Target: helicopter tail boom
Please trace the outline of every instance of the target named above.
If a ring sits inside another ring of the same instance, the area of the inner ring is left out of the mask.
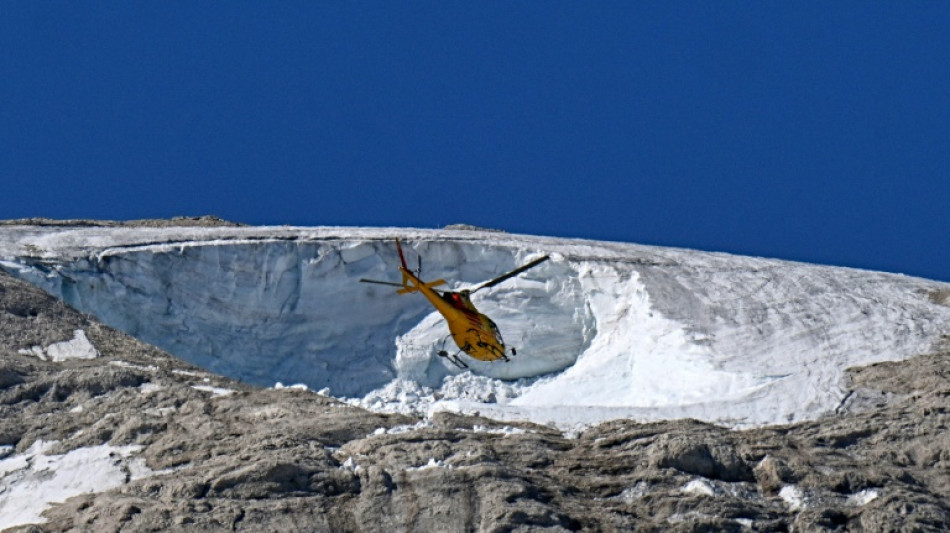
[[[397,237],[396,242],[401,264],[400,271],[402,275],[401,283],[398,283],[368,279],[364,278],[359,280],[362,282],[399,287],[398,294],[406,294],[418,292],[423,289],[431,289],[438,286],[448,284],[444,279],[440,279],[430,282],[423,282],[419,278],[421,271],[421,257],[419,269],[415,273],[409,270],[400,242]]]
[[[437,286],[444,285],[448,282],[442,279],[430,282],[422,282],[418,276],[421,275],[421,258],[420,256],[418,269],[415,274],[409,270],[400,241],[396,238],[397,251],[401,262],[402,284],[403,288],[397,291],[398,294],[407,294],[417,292],[424,288],[431,288]]]
[[[419,281],[419,285],[410,285],[408,282],[404,281],[402,288],[397,291],[398,294],[406,294],[413,293],[417,292],[423,288],[423,287],[431,289],[431,288],[446,284],[445,280],[440,279],[435,281],[426,283]]]

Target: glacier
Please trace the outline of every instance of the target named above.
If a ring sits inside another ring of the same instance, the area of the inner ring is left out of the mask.
[[[836,410],[845,398],[844,378],[847,367],[910,357],[925,352],[950,330],[950,309],[932,295],[946,293],[948,284],[900,275],[672,248],[468,230],[387,228],[18,226],[0,226],[0,267],[113,326],[208,370],[256,385],[301,384],[373,410],[423,414],[447,410],[507,420],[525,420],[572,429],[615,418],[650,420],[691,417],[737,428],[813,419]],[[509,345],[519,350],[509,363],[467,360],[471,369],[459,369],[437,355],[449,329],[420,295],[396,295],[394,288],[358,283],[359,278],[398,280],[395,237],[402,239],[409,255],[423,258],[423,279],[445,278],[453,289],[469,287],[547,253],[552,260],[520,276],[473,295],[476,306],[495,320]]]

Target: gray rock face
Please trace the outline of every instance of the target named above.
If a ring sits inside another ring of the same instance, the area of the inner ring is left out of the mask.
[[[884,363],[852,370],[849,397],[835,416],[813,422],[736,432],[690,419],[646,424],[618,419],[571,437],[542,425],[498,423],[484,418],[443,414],[429,420],[372,413],[308,391],[261,389],[209,374],[78,313],[29,285],[0,273],[0,445],[12,446],[9,456],[23,453],[39,440],[57,443],[50,453],[60,454],[96,445],[135,446],[151,474],[131,475],[118,488],[75,496],[44,511],[45,522],[14,527],[12,531],[633,531],[809,531],[842,530],[938,531],[950,529],[950,351],[945,350],[897,363]],[[76,329],[82,329],[102,356],[88,360],[44,361],[20,349],[72,339]]]
[[[702,431],[696,439],[684,439],[669,435],[661,435],[651,447],[648,456],[648,465],[657,468],[672,468],[681,472],[707,478],[731,482],[753,481],[752,469],[739,457],[733,443],[719,439],[710,439],[708,443],[702,436]]]
[[[245,224],[228,221],[212,215],[204,215],[202,216],[179,216],[168,219],[150,219],[123,221],[95,220],[86,219],[62,220],[43,218],[0,220],[0,226],[9,225],[62,226],[81,226],[86,227],[90,226],[113,227],[119,226],[180,227],[186,226],[215,227],[223,226],[230,227],[246,226]]]

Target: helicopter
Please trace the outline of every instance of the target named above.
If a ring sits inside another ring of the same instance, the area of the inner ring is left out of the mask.
[[[507,273],[469,289],[457,291],[439,291],[434,288],[448,283],[443,279],[429,282],[421,281],[421,256],[416,272],[409,269],[398,237],[396,245],[401,264],[399,268],[402,276],[401,283],[374,280],[362,278],[360,282],[399,287],[398,294],[421,292],[445,319],[449,327],[451,337],[460,350],[453,355],[443,348],[448,336],[443,341],[438,355],[446,358],[458,368],[470,368],[459,356],[463,352],[480,361],[509,361],[508,349],[495,322],[475,308],[469,297],[477,291],[494,286],[539,265],[548,260],[549,256],[545,255]],[[513,356],[518,353],[513,346],[509,352]]]

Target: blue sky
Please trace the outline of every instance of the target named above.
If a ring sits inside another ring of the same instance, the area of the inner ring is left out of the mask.
[[[678,246],[878,269],[950,281],[950,2],[202,2],[10,2],[0,5],[0,218],[30,217],[127,219],[205,214],[256,224],[437,226],[466,223],[518,232]]]

